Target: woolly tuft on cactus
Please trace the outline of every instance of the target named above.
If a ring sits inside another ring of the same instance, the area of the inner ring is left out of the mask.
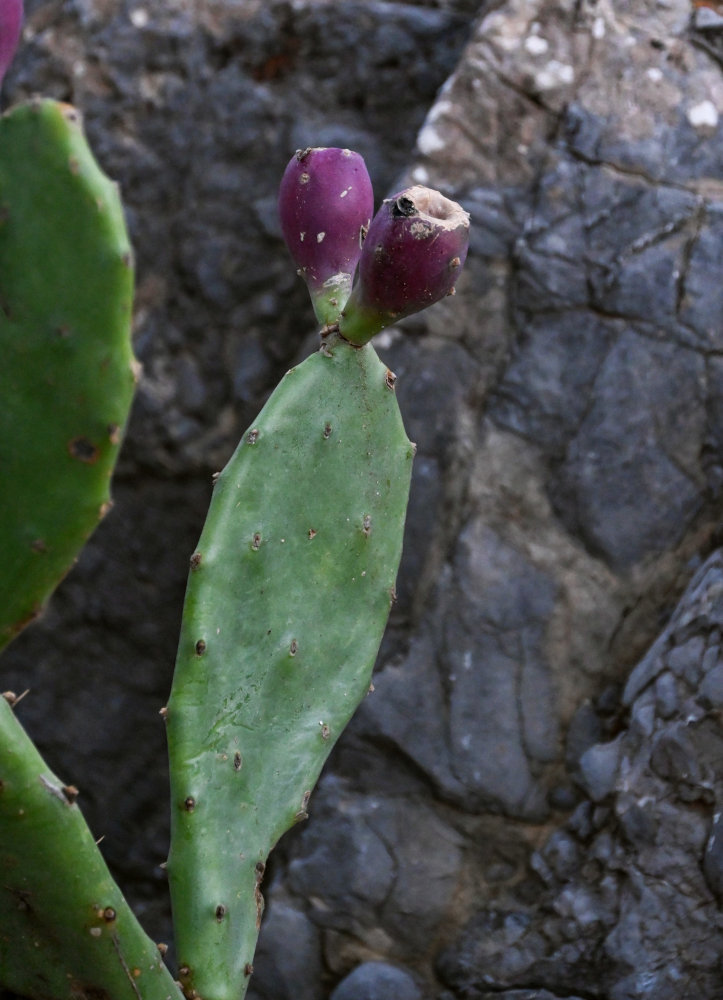
[[[20,36],[23,17],[23,0],[0,0],[0,83],[1,83],[16,51]]]
[[[358,281],[343,311],[339,324],[340,333],[353,344],[362,345],[383,328],[436,302],[454,291],[454,285],[466,258],[469,240],[469,214],[458,205],[435,190],[415,185],[386,200],[371,223],[361,254]]]
[[[336,148],[310,148],[295,152],[282,178],[279,196],[279,214],[283,236],[300,274],[307,283],[318,320],[326,326],[335,323],[351,292],[353,277],[361,252],[364,235],[372,217],[374,201],[371,183],[362,157],[357,152]]]

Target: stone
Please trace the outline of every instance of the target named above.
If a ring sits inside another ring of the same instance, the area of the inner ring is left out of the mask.
[[[294,897],[311,900],[310,917],[320,927],[331,932],[352,933],[371,943],[380,926],[399,941],[400,954],[417,955],[448,908],[456,886],[461,859],[459,837],[428,807],[408,801],[402,807],[392,799],[375,795],[349,798],[343,811],[336,808],[340,789],[335,782],[323,783],[309,807],[318,822],[301,830],[295,855],[289,862],[287,884]]]
[[[317,811],[318,822],[304,831],[302,849],[289,865],[288,884],[293,893],[326,901],[324,905],[315,907],[314,916],[317,921],[337,927],[353,925],[359,914],[368,908],[371,912],[387,898],[394,884],[395,874],[395,861],[382,839],[363,819],[331,813],[326,818]]]
[[[719,900],[723,897],[723,819],[720,812],[716,812],[713,819],[703,858],[703,872],[707,884],[710,889]]]
[[[705,645],[703,636],[694,636],[671,649],[666,658],[667,665],[676,675],[685,677],[692,686],[696,686],[700,678],[700,664]]]
[[[383,962],[367,962],[360,965],[335,987],[329,1000],[387,1000],[391,997],[401,1000],[421,1000],[422,994],[409,973],[402,969]]]
[[[705,674],[700,685],[700,696],[713,708],[720,709],[723,705],[723,662],[716,662]]]
[[[544,858],[558,880],[570,878],[577,872],[580,862],[580,851],[578,841],[564,830],[559,830],[551,835],[544,847]]]
[[[593,801],[600,802],[612,792],[616,781],[622,748],[620,739],[607,744],[597,744],[587,749],[580,759],[580,771],[581,779],[586,791]]]
[[[658,715],[662,718],[670,718],[675,712],[678,706],[678,694],[675,679],[672,674],[665,672],[658,677],[655,684],[656,702],[656,710]]]
[[[616,804],[616,810],[625,838],[633,845],[639,849],[646,845],[651,845],[655,843],[659,822],[654,806],[643,797],[639,801],[634,794],[624,794],[619,795]]]
[[[321,1000],[321,949],[318,931],[304,913],[280,898],[275,898],[273,892],[267,900],[262,932],[253,964],[254,970],[250,985],[248,1000]]]

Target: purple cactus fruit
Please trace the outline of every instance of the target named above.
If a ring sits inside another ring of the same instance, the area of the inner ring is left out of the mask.
[[[279,215],[284,239],[301,275],[307,283],[318,320],[326,325],[335,323],[351,292],[353,277],[359,258],[364,235],[372,217],[374,201],[371,182],[361,155],[347,149],[331,148],[309,148],[297,152],[288,165],[282,179],[279,194]]]
[[[20,38],[23,16],[23,0],[0,0],[0,82],[1,82],[14,56]]]
[[[425,308],[454,291],[454,285],[467,255],[469,238],[469,214],[458,205],[435,190],[415,185],[384,201],[368,230],[359,265],[359,277],[339,322],[339,330],[346,339],[359,346],[365,343],[378,331],[402,318]]]

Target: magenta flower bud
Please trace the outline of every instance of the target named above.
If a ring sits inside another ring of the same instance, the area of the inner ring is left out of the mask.
[[[23,16],[23,0],[0,0],[0,82],[1,82],[14,56],[20,38]]]
[[[318,320],[325,325],[335,323],[351,292],[353,277],[361,252],[363,237],[372,217],[374,201],[371,182],[361,155],[347,149],[331,148],[309,148],[297,152],[288,165],[282,179],[279,194],[279,215],[284,239],[301,275],[307,283]]]
[[[359,277],[339,322],[340,333],[355,345],[365,344],[378,331],[404,317],[419,311],[454,292],[454,285],[467,256],[469,237],[469,214],[458,205],[435,190],[415,185],[384,201],[368,230],[359,265]]]

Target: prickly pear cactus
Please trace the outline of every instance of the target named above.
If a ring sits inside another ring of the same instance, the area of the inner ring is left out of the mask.
[[[23,13],[23,0],[0,0],[0,84],[13,58],[19,42],[22,27]]]
[[[330,750],[366,691],[391,604],[401,549],[413,451],[405,434],[394,391],[394,378],[369,345],[358,349],[340,339],[287,373],[216,482],[208,518],[191,565],[175,676],[167,713],[172,789],[172,841],[168,864],[181,981],[187,996],[213,1000],[241,1000],[248,984],[263,905],[260,887],[268,854],[283,832],[306,817],[311,792]]]
[[[133,275],[132,259],[117,188],[99,169],[85,140],[77,110],[53,101],[40,100],[13,108],[0,119],[0,439],[0,649],[36,615],[110,505],[109,482],[130,406],[136,376],[130,340]]]
[[[455,291],[455,284],[466,258],[469,244],[470,216],[462,207],[433,189],[415,185],[385,200],[370,225],[360,254],[358,279],[339,317],[338,330],[349,342],[359,345],[366,343],[375,333],[405,317],[424,309]]]
[[[181,996],[163,962],[159,949],[142,931],[113,880],[76,803],[77,789],[62,782],[49,770],[21,726],[6,698],[0,696],[0,941],[0,986],[36,1000],[81,1000],[85,998],[117,1000],[175,1000]]]
[[[374,199],[371,182],[363,158],[354,151],[332,147],[299,149],[289,163],[282,178],[279,195],[279,216],[284,239],[301,276],[306,281],[318,321],[325,326],[335,323],[351,292],[354,273],[361,254],[364,237],[373,215]]]

